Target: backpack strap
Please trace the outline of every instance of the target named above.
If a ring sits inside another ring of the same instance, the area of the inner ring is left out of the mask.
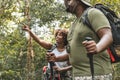
[[[86,9],[83,14],[81,19],[82,19],[83,24],[87,25],[87,27],[88,27],[93,31],[95,32],[94,29],[93,29],[88,17],[88,14],[89,10],[93,7],[90,7]]]
[[[98,34],[96,33],[91,24],[88,17],[89,10],[93,8],[94,7],[90,7],[86,9],[83,14],[81,19],[84,25],[88,25],[86,26],[89,27],[97,36],[99,38]]]
[[[51,49],[52,51],[57,47],[57,43],[53,44],[53,45]]]
[[[57,47],[57,43],[56,43],[52,45],[51,49],[50,49],[46,51],[51,52]]]

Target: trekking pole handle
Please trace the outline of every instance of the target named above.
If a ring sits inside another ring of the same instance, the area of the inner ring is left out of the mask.
[[[53,66],[55,65],[54,62],[50,61],[49,64],[50,62],[50,67],[51,77],[53,77]],[[47,50],[47,52],[52,52],[52,50]]]
[[[85,37],[85,40],[90,41],[93,39],[90,37]]]
[[[51,66],[55,66],[55,65],[53,61],[49,62],[53,65]],[[47,52],[52,52],[52,50],[47,50]]]
[[[87,41],[91,41],[93,39],[90,37],[85,37],[86,42]],[[88,52],[88,56],[92,56],[94,54],[89,54]]]

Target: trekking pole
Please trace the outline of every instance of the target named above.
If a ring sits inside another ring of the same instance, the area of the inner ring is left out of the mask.
[[[94,78],[94,71],[93,58],[93,54],[89,54],[88,52],[87,56],[89,57],[90,66],[90,69],[92,77],[92,80],[96,80]],[[93,39],[90,37],[85,37],[85,40],[89,41]]]
[[[50,80],[53,80],[53,70],[54,62],[51,61],[49,62],[50,66],[50,73],[51,75]],[[52,50],[47,50],[47,52],[52,52]]]

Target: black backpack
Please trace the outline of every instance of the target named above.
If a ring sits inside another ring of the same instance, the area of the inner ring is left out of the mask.
[[[120,55],[119,57],[115,50],[115,48],[119,46],[120,48],[120,18],[118,18],[114,11],[113,11],[106,6],[105,6],[102,4],[97,4],[93,7],[99,9],[102,13],[103,11],[103,13],[107,18],[111,26],[113,39],[113,43],[111,45],[108,49],[108,53],[110,54],[111,61],[112,63],[119,62],[120,60]],[[87,11],[86,9],[82,17],[82,19],[83,23],[89,27],[89,28],[95,32],[92,27],[89,21],[88,16],[88,10],[92,7],[88,8]]]

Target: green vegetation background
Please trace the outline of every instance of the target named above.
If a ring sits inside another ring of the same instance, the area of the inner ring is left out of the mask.
[[[32,30],[33,28],[34,33],[40,36],[40,38],[54,43],[54,37],[53,32],[54,34],[54,29],[59,26],[59,27],[64,28],[69,28],[69,27],[71,23],[74,19],[74,16],[65,12],[65,8],[61,0],[0,0],[0,80],[41,80],[42,74],[42,67],[45,65],[47,65],[47,61],[45,60],[45,56],[46,50],[39,46],[36,42],[32,40],[30,41],[29,36],[27,39],[26,33],[23,31],[22,30],[23,23],[31,26],[30,27]],[[92,5],[93,4],[97,3],[101,3],[106,5],[110,8],[114,10],[119,17],[120,15],[120,0],[91,0]],[[115,79],[118,80],[120,79],[120,64],[118,63],[114,64],[113,63],[113,68],[115,71]],[[38,28],[39,26],[40,30],[38,30]],[[42,35],[45,34],[47,35]],[[31,41],[31,45],[30,43]]]

